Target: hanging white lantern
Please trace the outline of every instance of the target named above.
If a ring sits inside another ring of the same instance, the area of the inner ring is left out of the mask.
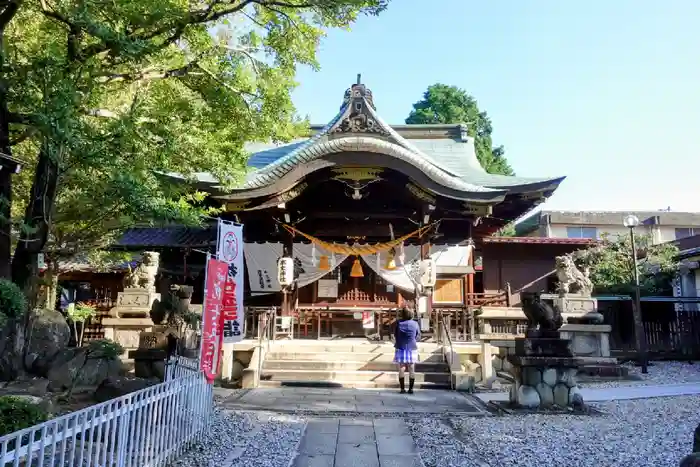
[[[294,280],[294,262],[292,258],[287,257],[283,257],[278,260],[277,269],[277,275],[279,284],[284,287],[292,285]]]
[[[436,273],[436,266],[434,260],[431,258],[420,260],[419,271],[419,284],[423,287],[434,287],[436,283],[437,278]]]

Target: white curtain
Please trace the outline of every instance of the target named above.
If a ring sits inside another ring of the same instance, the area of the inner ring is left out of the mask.
[[[282,243],[246,243],[244,250],[250,285],[252,294],[264,294],[278,292],[281,288],[277,280],[277,262],[282,254]],[[388,252],[378,254],[362,255],[363,262],[388,283],[406,291],[414,292],[420,254],[420,247],[412,244],[397,248],[395,260],[398,268],[392,270],[385,269]],[[295,243],[293,247],[295,266],[299,271],[298,287],[303,287],[320,279],[336,268],[346,259],[348,255],[333,254],[314,248],[311,244]],[[438,266],[465,266],[469,264],[473,246],[453,246],[437,245],[431,247],[431,257]],[[330,270],[320,270],[318,267],[321,255],[329,256]]]
[[[388,252],[384,252],[379,254],[363,255],[362,259],[369,267],[385,281],[405,291],[414,292],[418,269],[418,264],[420,257],[420,247],[412,245],[403,247],[404,253],[403,261],[397,256],[397,268],[393,270],[385,269]],[[436,266],[466,266],[470,264],[470,257],[474,247],[470,245],[459,245],[455,246],[437,245],[431,247],[431,257],[435,262]]]
[[[282,255],[283,248],[281,243],[246,243],[244,251],[249,278],[251,293],[256,294],[267,294],[277,292],[281,290],[277,277],[277,261]],[[298,287],[302,287],[315,282],[335,269],[348,256],[344,255],[326,253],[319,250],[315,251],[311,244],[294,243],[293,248],[293,255],[295,262],[295,266],[299,271]],[[320,257],[323,253],[329,257],[330,270],[322,270],[318,269]]]
[[[293,249],[293,256],[296,268],[300,268],[300,272],[298,280],[298,287],[303,287],[312,283],[322,278],[340,265],[347,257],[347,255],[336,254],[327,252],[316,248],[311,244],[299,243],[295,243]],[[330,270],[319,270],[319,262],[322,255],[329,256]]]

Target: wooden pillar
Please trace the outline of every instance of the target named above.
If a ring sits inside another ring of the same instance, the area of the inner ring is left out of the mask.
[[[433,318],[432,300],[432,296],[426,300],[426,317],[428,318],[429,322],[433,321],[433,333],[439,333],[439,325],[438,316],[436,315],[433,320],[430,319]],[[426,234],[422,234],[420,238],[420,254],[421,260],[428,259],[430,256],[430,242]],[[418,297],[416,297],[416,309],[418,302]]]

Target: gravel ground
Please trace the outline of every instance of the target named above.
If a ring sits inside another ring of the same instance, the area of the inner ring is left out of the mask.
[[[693,364],[682,362],[667,361],[663,362],[659,361],[651,364],[646,375],[641,373],[641,368],[630,364],[624,364],[629,370],[629,374],[640,378],[640,380],[624,381],[596,382],[579,382],[580,386],[584,387],[599,388],[606,388],[647,385],[661,385],[685,383],[700,383],[700,363]]]
[[[700,419],[700,396],[681,397],[611,402],[594,405],[606,415],[594,416],[532,415],[484,418],[453,418],[449,422],[433,419],[422,420],[421,425],[413,428],[421,454],[427,467],[435,465],[472,467],[530,466],[547,467],[574,465],[578,467],[597,467],[601,466],[620,467],[677,467],[681,459],[691,451],[693,432]],[[452,423],[463,442],[453,440],[453,449],[446,449],[441,443],[430,443],[430,430],[443,430]],[[439,458],[442,462],[432,461]]]
[[[241,411],[235,412],[223,410],[216,408],[209,433],[205,435],[202,441],[198,442],[184,455],[169,465],[174,467],[287,467],[295,452],[304,430],[305,421],[297,417],[283,416],[263,412],[253,413]]]

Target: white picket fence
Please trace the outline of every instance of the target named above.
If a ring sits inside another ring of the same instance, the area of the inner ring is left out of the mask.
[[[168,364],[165,382],[46,422],[5,436],[0,438],[0,467],[147,467],[164,466],[184,452],[190,444],[203,436],[209,423],[213,406],[212,387],[198,370],[196,361],[180,358]]]

